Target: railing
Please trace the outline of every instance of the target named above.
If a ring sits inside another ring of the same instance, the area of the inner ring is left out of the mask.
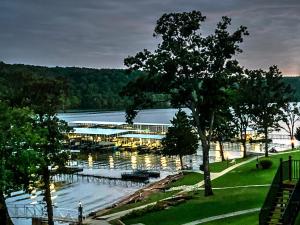
[[[261,209],[259,216],[259,225],[264,225],[267,223],[268,219],[269,216],[273,208],[274,203],[276,200],[277,194],[280,189],[281,189],[282,183],[282,160],[276,173],[264,203]]]
[[[300,208],[300,160],[292,160],[291,155],[288,160],[284,161],[280,158],[280,164],[272,183],[269,191],[266,198],[259,215],[259,225],[263,225],[267,224],[269,217],[274,209],[274,205],[276,202],[276,198],[283,184],[283,181],[297,181],[297,184],[293,192],[282,217],[287,222],[283,222],[284,225],[291,225],[296,216]]]
[[[295,188],[285,209],[282,218],[282,223],[285,225],[290,225],[294,224],[296,218],[300,208],[300,179],[297,183]]]
[[[300,177],[300,160],[292,160],[292,165],[291,163],[292,167],[292,177],[290,177],[294,180],[298,180]]]
[[[44,205],[39,204],[35,205],[28,204],[22,205],[24,204],[7,204],[9,212],[11,218],[43,218],[47,219],[47,213]],[[53,218],[55,221],[68,222],[78,222],[78,211],[73,209],[69,209],[53,207]]]

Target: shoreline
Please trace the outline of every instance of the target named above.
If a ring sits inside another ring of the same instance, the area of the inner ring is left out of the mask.
[[[107,207],[103,209],[97,210],[94,212],[87,215],[86,219],[94,219],[97,217],[104,215],[110,211],[111,210],[128,204],[135,203],[141,201],[145,199],[150,195],[157,192],[164,190],[167,185],[179,179],[184,175],[180,172],[173,175],[169,175],[166,177],[162,179],[147,185],[144,187],[136,191],[132,194],[126,196]]]

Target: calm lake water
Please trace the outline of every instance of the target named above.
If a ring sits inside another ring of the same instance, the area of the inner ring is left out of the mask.
[[[180,162],[177,157],[165,157],[160,155],[150,154],[145,154],[141,155],[134,152],[119,152],[115,152],[92,154],[85,154],[81,155],[81,160],[72,162],[73,164],[83,166],[85,173],[107,176],[120,177],[122,172],[128,172],[137,169],[161,170],[161,178],[176,172],[179,168]],[[54,205],[60,208],[67,208],[77,210],[79,200],[83,203],[85,214],[89,213],[98,209],[104,208],[142,187],[129,185],[128,186],[112,185],[83,180],[79,180],[65,185],[59,188],[54,187],[53,196]],[[63,113],[57,114],[60,118],[68,122],[73,121],[97,121],[120,122],[125,122],[125,112],[85,112],[83,113]],[[142,110],[133,122],[156,123],[160,123],[169,124],[171,120],[177,111],[176,109],[153,109],[149,110]],[[42,202],[42,197],[39,193],[33,196],[26,194],[20,194],[8,199],[7,202],[10,204],[34,204]],[[233,143],[226,143],[224,146],[226,158],[234,158],[242,156],[242,151],[240,145]],[[200,150],[194,155],[184,157],[184,164],[191,166],[197,170],[202,161],[201,151]],[[289,140],[278,139],[273,141],[271,145],[276,145],[278,149],[284,149],[288,148]],[[211,147],[210,160],[212,162],[220,159],[217,145],[213,143]],[[262,151],[262,146],[258,144],[253,144],[248,146],[248,150],[258,152]],[[25,224],[25,221],[14,221],[18,224]],[[284,133],[282,130],[278,133]]]

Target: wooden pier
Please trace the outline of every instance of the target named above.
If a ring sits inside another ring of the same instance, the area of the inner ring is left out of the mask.
[[[52,177],[53,181],[57,182],[61,181],[65,181],[70,183],[82,181],[83,182],[89,182],[87,183],[93,182],[110,185],[115,185],[127,187],[141,187],[149,183],[149,178],[145,179],[122,179],[122,177],[113,177],[97,175],[90,174],[76,173],[74,174],[57,174]]]

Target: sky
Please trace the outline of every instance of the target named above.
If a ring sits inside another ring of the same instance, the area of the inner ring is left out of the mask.
[[[214,29],[218,21],[225,15],[232,18],[232,31],[240,25],[247,26],[250,35],[246,37],[241,47],[244,51],[237,57],[243,67],[250,69],[266,69],[272,65],[277,65],[285,75],[300,75],[300,0],[294,0],[0,0],[0,60],[9,63],[16,63],[51,66],[71,66],[101,68],[124,68],[123,59],[146,48],[153,52],[160,40],[152,36],[156,21],[164,13],[198,10],[208,18],[201,29],[204,35],[210,34]]]

